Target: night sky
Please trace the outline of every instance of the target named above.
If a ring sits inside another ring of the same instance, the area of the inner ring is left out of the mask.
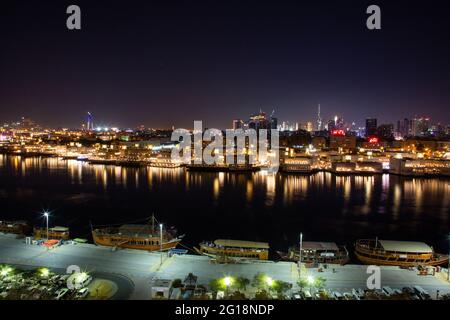
[[[246,119],[261,108],[269,113],[274,109],[279,121],[303,122],[316,120],[317,104],[321,103],[324,121],[340,114],[347,121],[363,126],[365,117],[378,117],[380,122],[394,123],[400,118],[425,115],[450,124],[450,25],[448,1],[429,1],[416,5],[411,1],[297,1],[193,1],[63,1],[2,1],[0,13],[0,122],[17,120],[22,116],[28,116],[45,125],[79,127],[87,111],[93,112],[96,124],[124,127],[135,127],[141,124],[150,127],[192,127],[193,120],[203,120],[206,127],[230,127],[233,118]],[[66,7],[71,4],[80,5],[82,13],[82,31],[69,31],[66,27]],[[382,30],[370,31],[366,28],[366,7],[377,3],[382,9]]]

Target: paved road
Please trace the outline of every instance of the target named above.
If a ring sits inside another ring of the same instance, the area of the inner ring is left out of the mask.
[[[191,272],[198,276],[199,283],[208,284],[210,280],[227,275],[236,276],[241,276],[251,279],[257,272],[262,272],[276,279],[296,283],[298,276],[296,264],[288,262],[257,262],[242,264],[213,264],[208,257],[192,255],[178,256],[166,258],[161,266],[160,262],[161,254],[135,250],[122,250],[114,251],[110,248],[87,244],[65,245],[49,250],[41,246],[27,245],[24,240],[18,240],[13,235],[0,235],[0,263],[5,263],[56,268],[66,268],[71,265],[76,265],[90,272],[97,272],[119,274],[132,281],[135,287],[130,299],[150,299],[150,283],[153,278],[173,279],[178,278],[182,279]],[[419,276],[414,272],[393,267],[381,267],[381,278],[382,286],[389,286],[393,288],[400,288],[406,286],[420,285],[434,296],[437,289],[442,293],[450,293],[450,285],[444,280],[431,276]],[[314,276],[323,276],[327,279],[326,287],[346,292],[352,288],[366,288],[366,267],[357,265],[348,265],[336,268],[336,273],[329,271],[322,273],[310,269],[304,272]]]
[[[393,289],[397,288],[400,289],[406,286],[414,286],[419,285],[429,292],[433,299],[436,295],[436,291],[439,290],[441,294],[450,293],[450,284],[442,279],[431,275],[425,276],[418,276],[416,271],[401,269],[398,267],[384,266],[380,268],[381,270],[381,274],[380,278],[381,282],[381,286],[388,286]],[[358,288],[365,289],[368,276],[367,271],[367,266],[361,265],[348,265],[335,267],[336,271],[334,274],[331,268],[324,272],[317,272],[317,268],[308,272],[315,277],[320,276],[326,278],[326,287],[332,289],[342,292],[349,291],[353,288]]]

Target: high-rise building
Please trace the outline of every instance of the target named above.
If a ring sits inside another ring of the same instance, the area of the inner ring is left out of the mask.
[[[270,119],[270,128],[273,129],[277,129],[278,125],[278,119],[275,117],[271,116]]]
[[[430,127],[430,118],[423,117],[419,118],[415,117],[411,122],[411,135],[416,136],[422,136],[427,134]]]
[[[336,125],[335,120],[329,120],[327,124],[327,130],[330,132],[336,129]]]
[[[396,136],[400,137],[404,137],[410,135],[410,129],[409,120],[406,118],[402,119],[404,120],[398,120],[397,123],[396,132]]]
[[[27,117],[22,117],[19,127],[22,129],[27,130],[32,130],[38,127],[34,121]]]
[[[338,117],[337,114],[334,119],[335,125],[335,129],[344,129],[345,126],[344,121],[342,117]]]
[[[239,119],[234,119],[233,122],[233,130],[242,129],[243,129],[243,124],[244,124],[243,120]]]
[[[257,114],[251,116],[247,126],[251,129],[259,130],[260,129],[276,129],[277,127],[277,118],[272,117],[273,113],[272,114],[269,119],[267,118],[266,113],[260,110],[261,111]]]
[[[319,102],[318,107],[317,124],[317,130],[319,131],[323,130],[323,126],[321,125],[323,125],[321,115],[321,107]]]
[[[379,136],[386,139],[390,139],[393,138],[394,132],[394,128],[393,124],[383,124],[379,126],[377,132]]]
[[[87,131],[91,131],[94,130],[93,116],[92,115],[90,112],[87,112],[87,122],[86,127]]]
[[[375,118],[367,118],[366,121],[366,136],[376,135],[377,133],[377,119]]]

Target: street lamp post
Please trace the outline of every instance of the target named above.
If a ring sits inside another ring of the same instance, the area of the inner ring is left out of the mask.
[[[223,280],[223,282],[225,286],[225,296],[228,296],[228,290],[231,285],[233,281],[233,280],[230,276],[226,276]]]
[[[49,240],[49,213],[47,212],[45,212],[44,215],[46,219],[46,232],[47,240]]]
[[[300,233],[300,237],[299,250],[299,278],[301,278],[302,260],[302,243],[303,235],[304,234]]]
[[[450,234],[448,235],[449,247],[449,254],[448,259],[449,257],[448,261],[447,272],[447,280],[450,281]]]
[[[161,262],[161,266],[163,262],[163,243],[162,245],[163,239],[162,231],[163,229],[163,224],[160,224],[160,248]]]

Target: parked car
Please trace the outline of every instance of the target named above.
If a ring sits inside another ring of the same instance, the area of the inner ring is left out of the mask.
[[[59,290],[58,290],[56,294],[57,294],[56,296],[56,300],[59,300],[63,298],[69,291],[69,289],[68,288],[64,288]]]
[[[79,290],[76,295],[77,298],[85,298],[89,293],[89,289],[87,288],[83,288]]]
[[[431,297],[429,293],[420,286],[414,286],[414,290],[415,292],[421,299],[426,300],[431,299]]]
[[[344,298],[342,294],[336,291],[335,290],[332,294],[333,297],[337,300],[343,300]]]
[[[389,297],[394,294],[394,292],[390,287],[386,286],[382,288],[382,292],[387,296]]]

